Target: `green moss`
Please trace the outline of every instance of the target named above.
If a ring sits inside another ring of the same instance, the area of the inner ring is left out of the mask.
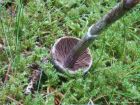
[[[98,39],[94,41],[90,47],[93,60],[93,66],[85,77],[81,76],[81,74],[77,74],[76,76],[68,76],[68,75],[59,73],[50,62],[46,63],[41,62],[41,58],[48,57],[50,60],[50,50],[56,39],[63,36],[67,35],[71,36],[82,37],[87,30],[89,26],[99,19],[102,16],[111,8],[116,4],[116,2],[107,0],[103,1],[95,0],[76,0],[40,0],[42,1],[35,0],[31,0],[25,5],[18,0],[16,0],[15,5],[17,13],[15,17],[11,17],[4,6],[0,5],[0,38],[2,38],[5,44],[5,50],[0,52],[0,78],[4,77],[4,73],[7,71],[9,62],[12,64],[12,72],[9,81],[4,85],[0,84],[0,104],[9,104],[13,105],[17,103],[12,100],[7,100],[7,96],[14,98],[16,101],[21,102],[26,105],[53,105],[55,96],[58,93],[62,93],[64,96],[61,101],[62,105],[75,104],[86,104],[92,101],[96,104],[107,104],[107,102],[114,105],[117,104],[132,104],[136,102],[139,103],[140,101],[140,81],[140,47],[139,43],[140,39],[139,33],[140,27],[140,21],[139,23],[140,16],[139,11],[140,5],[139,5],[121,19],[112,25],[108,30],[104,31]],[[39,90],[35,92],[33,97],[29,95],[30,96],[25,96],[23,91],[25,87],[28,83],[28,77],[31,73],[27,65],[34,63],[34,62],[39,64],[44,73],[46,77],[45,82],[40,84]],[[55,88],[55,92],[47,93],[48,86],[49,87]],[[44,96],[41,94],[47,94]]]

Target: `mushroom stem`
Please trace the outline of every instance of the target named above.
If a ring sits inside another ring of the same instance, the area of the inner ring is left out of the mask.
[[[121,2],[116,5],[112,10],[111,8],[111,11],[104,16],[96,23],[89,27],[88,31],[85,35],[70,52],[66,58],[64,62],[64,66],[67,68],[72,68],[76,61],[80,55],[95,39],[102,31],[108,27],[117,20],[124,16],[124,14],[128,12],[130,10],[137,4],[140,2],[140,0],[122,0]]]

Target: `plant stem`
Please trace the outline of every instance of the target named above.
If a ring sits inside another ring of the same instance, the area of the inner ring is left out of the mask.
[[[117,20],[124,16],[124,14],[128,12],[130,10],[137,4],[140,2],[140,0],[121,0],[123,1],[117,4],[119,5],[117,5],[108,13],[96,23],[90,27],[89,27],[88,31],[85,35],[70,52],[66,58],[64,62],[64,66],[67,68],[72,68],[78,58],[85,49],[88,48],[88,47],[95,39],[102,31],[108,27]]]

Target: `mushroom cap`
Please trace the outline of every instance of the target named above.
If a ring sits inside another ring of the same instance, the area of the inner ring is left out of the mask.
[[[81,69],[81,71],[82,69],[84,73],[88,71],[90,68],[92,64],[92,60],[91,56],[90,51],[88,48],[80,54],[80,55],[76,61],[73,67],[71,68],[65,68],[64,65],[64,61],[72,48],[75,46],[80,39],[73,37],[65,36],[67,37],[63,37],[58,39],[57,40],[52,48],[51,52],[52,60],[52,61],[57,69],[63,72],[67,72],[71,74],[73,74],[77,72],[77,71]]]

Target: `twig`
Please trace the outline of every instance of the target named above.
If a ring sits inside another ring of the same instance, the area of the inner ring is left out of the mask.
[[[16,105],[24,105],[21,103],[9,96],[7,96],[7,99],[16,103]]]
[[[93,101],[90,99],[87,105],[95,105]]]
[[[106,103],[106,105],[110,105],[110,103],[108,103],[105,97],[103,97]]]
[[[98,97],[93,100],[93,102],[97,101],[98,100],[107,96],[108,95],[102,95]]]
[[[12,71],[11,68],[11,63],[9,63],[7,71],[4,78],[4,83],[8,81],[10,72]]]

